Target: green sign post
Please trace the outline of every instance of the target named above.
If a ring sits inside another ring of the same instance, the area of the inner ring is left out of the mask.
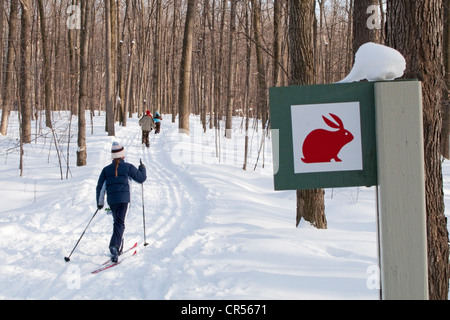
[[[371,186],[377,184],[374,86],[374,82],[360,82],[348,84],[334,84],[269,88],[272,132],[278,130],[278,145],[273,145],[274,159],[279,159],[275,166],[275,174],[274,178],[275,190],[288,190],[356,186]],[[347,141],[344,135],[347,131],[354,137],[351,141]],[[344,125],[340,127],[339,120]]]
[[[379,254],[381,293],[383,299],[406,299],[411,300],[428,299],[427,241],[426,228],[424,162],[421,83],[417,81],[394,81],[390,82],[361,82],[338,84],[270,88],[270,104],[273,139],[274,183],[276,190],[288,190],[377,185]]]

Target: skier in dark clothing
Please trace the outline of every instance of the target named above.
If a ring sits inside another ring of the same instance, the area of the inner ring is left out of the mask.
[[[141,163],[138,169],[134,166],[124,161],[125,155],[124,147],[115,141],[112,146],[111,155],[113,162],[109,165],[104,167],[99,177],[96,191],[97,207],[101,210],[104,206],[104,198],[106,192],[108,204],[112,212],[113,218],[113,233],[111,238],[109,247],[111,254],[111,259],[114,263],[118,261],[118,257],[123,247],[123,236],[125,228],[125,219],[130,199],[130,191],[129,180],[132,179],[139,183],[144,183],[147,177],[145,166]]]

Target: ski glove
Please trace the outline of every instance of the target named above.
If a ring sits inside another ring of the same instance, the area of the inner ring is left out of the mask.
[[[141,166],[145,168],[145,165],[143,164],[141,158],[140,161],[140,168]]]

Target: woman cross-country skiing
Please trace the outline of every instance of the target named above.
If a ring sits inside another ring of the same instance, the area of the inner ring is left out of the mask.
[[[111,259],[114,263],[118,261],[118,257],[123,247],[123,236],[125,228],[125,220],[130,200],[130,191],[129,180],[132,179],[139,183],[144,183],[147,177],[145,166],[141,163],[138,169],[134,166],[124,161],[125,155],[125,150],[123,146],[114,141],[111,151],[112,162],[109,166],[104,167],[99,177],[96,192],[97,205],[98,209],[103,209],[104,203],[105,191],[107,196],[107,201],[113,216],[113,233],[110,242],[109,247],[111,254]]]

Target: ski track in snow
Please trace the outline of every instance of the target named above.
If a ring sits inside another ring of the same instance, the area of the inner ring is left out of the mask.
[[[24,298],[19,284],[31,283],[26,296],[31,299],[74,299],[99,298],[106,299],[123,298],[166,299],[177,277],[183,277],[178,269],[182,259],[189,259],[175,253],[185,250],[184,240],[192,236],[191,232],[201,226],[209,209],[208,197],[209,191],[181,168],[171,165],[171,141],[165,141],[165,136],[169,131],[163,129],[159,135],[150,134],[151,148],[141,146],[141,131],[136,121],[130,121],[127,127],[116,127],[116,137],[105,138],[108,142],[88,144],[88,164],[93,149],[97,158],[89,176],[82,179],[57,181],[65,185],[71,184],[71,188],[61,188],[62,192],[58,194],[58,186],[42,185],[37,177],[35,182],[24,182],[24,189],[36,188],[57,193],[57,196],[48,195],[49,199],[45,207],[35,208],[32,202],[18,216],[10,214],[3,225],[0,219],[1,246],[0,257],[4,262],[0,267],[0,274],[7,275],[2,281],[1,298]],[[125,264],[97,275],[89,275],[91,271],[108,256],[107,248],[112,228],[112,218],[100,210],[72,255],[71,262],[65,264],[63,257],[68,255],[95,211],[95,190],[97,178],[102,168],[110,162],[110,146],[113,141],[120,141],[126,148],[126,161],[138,166],[140,158],[146,166],[148,178],[144,186],[144,199],[146,222],[147,247],[143,247],[142,192],[141,185],[131,181],[132,198],[127,217],[125,235],[125,245],[139,240],[138,255]],[[99,284],[113,279],[109,290],[100,290],[101,294],[97,296]],[[139,292],[129,293],[130,279],[134,279]],[[59,264],[59,272],[45,267],[48,262]],[[61,261],[50,261],[59,256]],[[136,276],[126,275],[131,270]],[[173,259],[179,259],[179,263],[173,263]],[[11,174],[20,183],[20,179]]]
[[[183,243],[186,237],[190,236],[191,231],[201,226],[205,215],[208,211],[208,204],[207,200],[208,190],[200,184],[191,176],[176,166],[171,165],[171,141],[166,138],[167,130],[163,130],[159,135],[150,134],[151,143],[150,148],[140,146],[128,151],[136,158],[141,158],[147,169],[148,180],[144,185],[144,190],[147,233],[147,241],[150,245],[145,248],[146,259],[151,262],[142,266],[142,273],[143,277],[140,281],[144,290],[146,299],[164,299],[170,289],[170,284],[174,283],[174,277],[178,272],[178,263],[174,264],[172,260],[175,256],[175,252]],[[133,141],[140,140],[140,132],[138,137],[133,137]],[[141,207],[136,206],[136,213]],[[151,263],[158,260],[159,264]],[[135,195],[139,193],[135,188]],[[142,188],[138,185],[137,189]]]

